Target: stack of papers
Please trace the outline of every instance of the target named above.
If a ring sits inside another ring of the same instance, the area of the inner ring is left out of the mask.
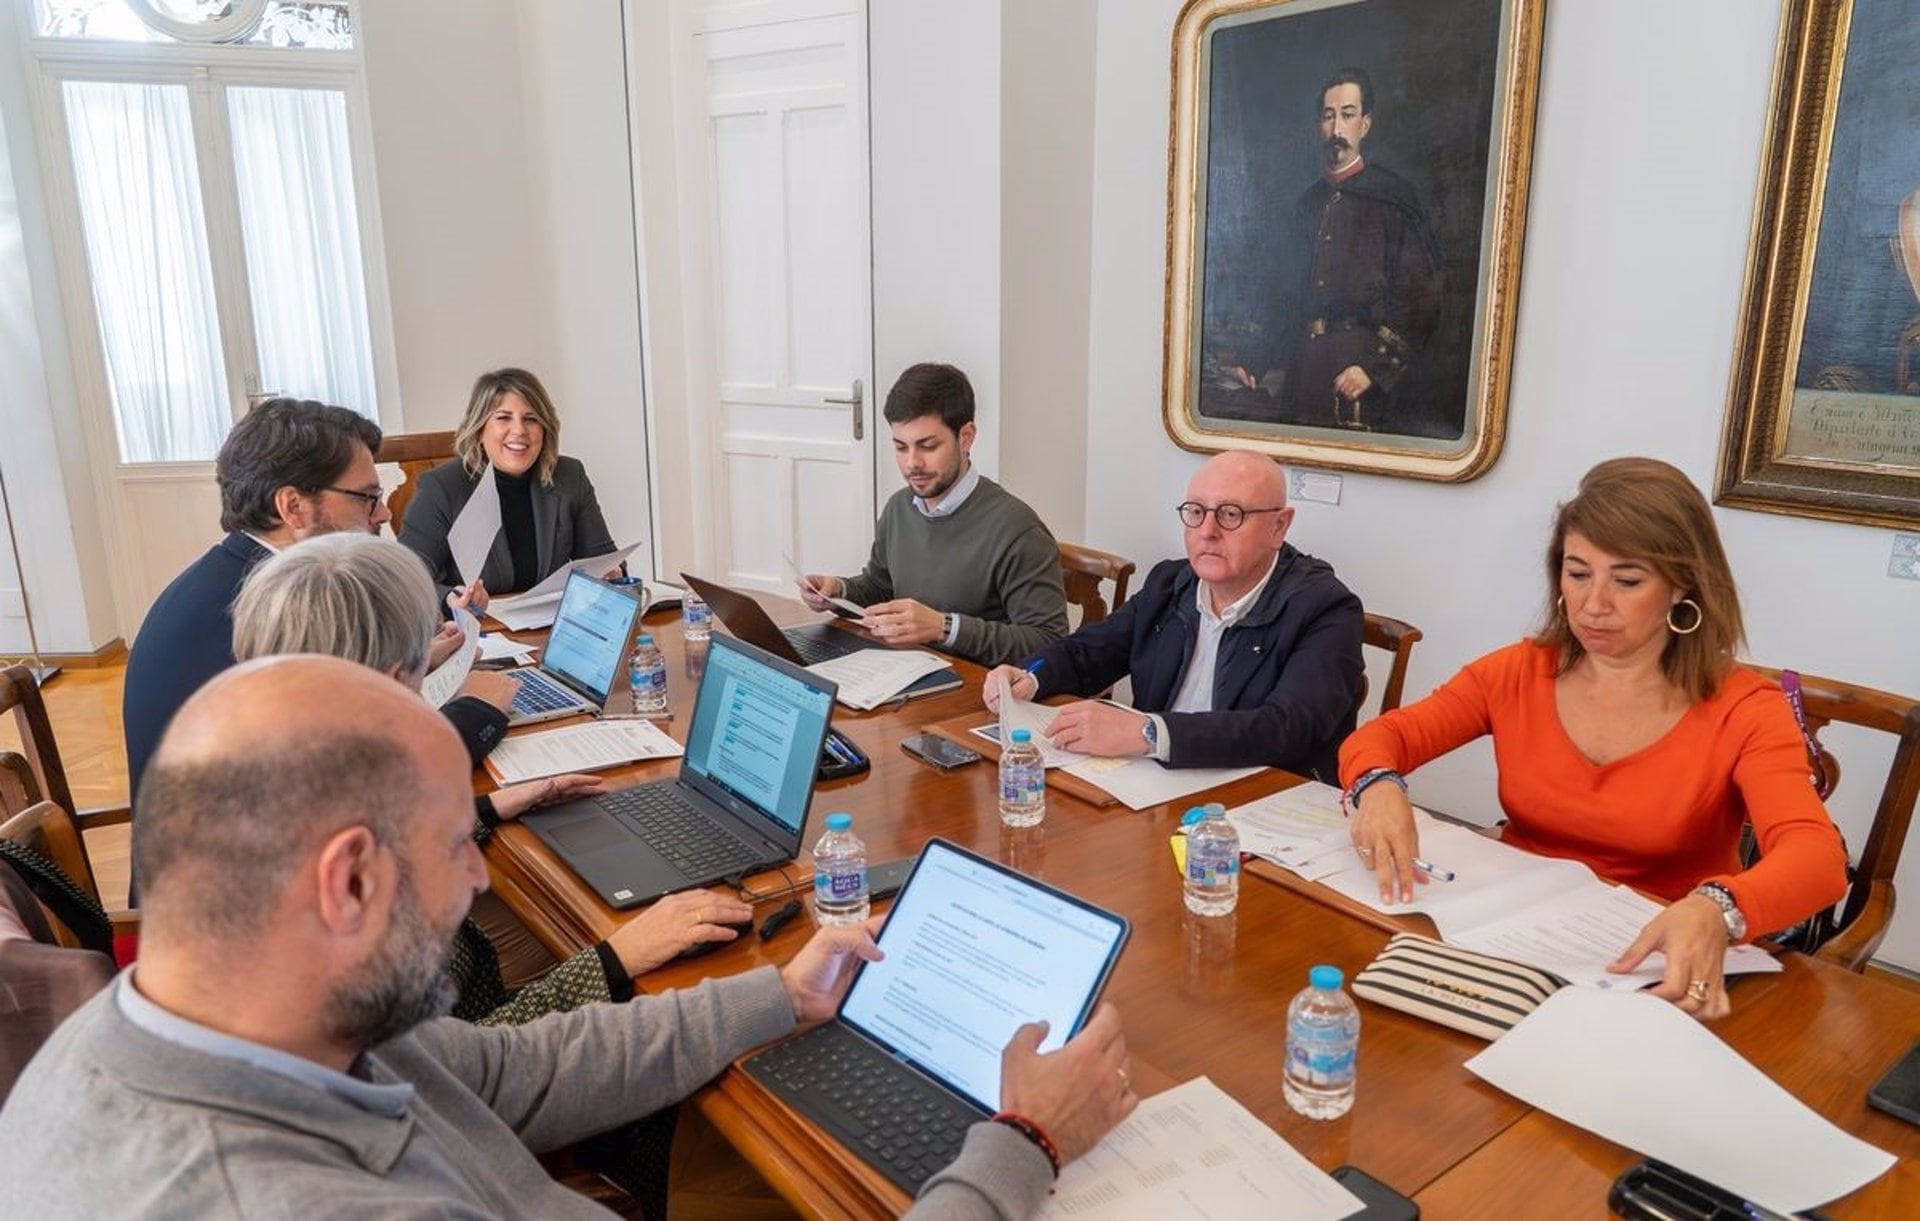
[[[1415,809],[1420,856],[1455,874],[1453,881],[1429,880],[1416,872],[1415,898],[1409,903],[1382,903],[1376,871],[1361,866],[1339,812],[1339,790],[1309,783],[1227,812],[1241,834],[1243,848],[1363,905],[1388,914],[1419,912],[1431,917],[1445,942],[1549,971],[1573,984],[1602,989],[1637,989],[1663,978],[1665,957],[1654,953],[1632,973],[1616,974],[1605,970],[1663,908],[1629,888],[1605,883],[1584,863],[1533,854]],[[1782,967],[1771,955],[1753,946],[1729,947],[1725,960],[1726,974],[1778,972]]]
[[[1281,1217],[1310,1221],[1336,1221],[1362,1211],[1363,1202],[1312,1163],[1208,1079],[1202,1076],[1141,1102],[1132,1115],[1090,1151],[1063,1169],[1053,1192],[1037,1216],[1045,1221],[1163,1217]]]
[[[1003,744],[1002,736],[1022,727],[1031,731],[1047,768],[1060,770],[1098,788],[1133,810],[1147,809],[1259,773],[1263,768],[1170,768],[1148,757],[1112,758],[1091,755],[1055,746],[1046,736],[1060,707],[1005,697],[1000,702],[1000,723],[976,727],[969,732],[990,741]]]
[[[1469,1070],[1517,1098],[1612,1141],[1672,1165],[1781,1214],[1798,1214],[1850,1193],[1892,1168],[1896,1158],[1847,1134],[1801,1103],[1728,1047],[1711,1030],[1673,1006],[1649,996],[1562,989],[1465,1065]]]
[[[597,578],[612,572],[640,545],[635,543],[608,554],[577,560],[557,570],[533,588],[520,594],[490,599],[486,612],[511,630],[530,630],[548,627],[554,622],[568,576],[577,569]]]
[[[948,668],[949,663],[937,655],[922,651],[862,649],[845,655],[808,666],[808,670],[838,684],[837,698],[840,703],[857,710],[869,710],[898,695],[909,686],[925,676]]]
[[[679,757],[685,749],[648,719],[603,720],[536,733],[513,735],[498,744],[486,759],[487,768],[501,786],[554,775],[613,767],[636,760]]]

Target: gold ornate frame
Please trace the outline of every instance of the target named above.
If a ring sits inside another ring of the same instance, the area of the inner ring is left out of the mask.
[[[1477,287],[1465,433],[1455,445],[1393,434],[1298,428],[1285,435],[1201,419],[1195,399],[1200,265],[1196,257],[1204,168],[1201,144],[1205,49],[1216,22],[1257,9],[1283,9],[1301,0],[1187,0],[1173,30],[1163,380],[1163,424],[1176,445],[1200,453],[1248,447],[1289,463],[1449,482],[1468,481],[1486,472],[1498,457],[1505,435],[1513,341],[1537,102],[1544,0],[1503,0],[1500,38],[1503,66],[1497,75],[1492,120],[1495,125],[1487,172],[1481,268]]]
[[[1820,225],[1826,198],[1829,162],[1854,5],[1852,0],[1789,0],[1782,12],[1767,133],[1762,158],[1715,498],[1723,506],[1873,525],[1912,528],[1920,525],[1920,462],[1902,465],[1788,453],[1788,441]],[[1919,414],[1920,399],[1901,396]]]

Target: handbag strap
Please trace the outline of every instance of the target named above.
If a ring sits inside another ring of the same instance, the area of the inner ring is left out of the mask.
[[[1811,769],[1810,778],[1816,793],[1823,801],[1829,797],[1832,789],[1826,769],[1822,762],[1823,750],[1806,718],[1799,672],[1785,668],[1781,673],[1780,685],[1787,698],[1807,750]]]
[[[51,860],[20,843],[0,837],[0,862],[12,867],[36,898],[89,949],[114,957],[112,924],[103,908]]]

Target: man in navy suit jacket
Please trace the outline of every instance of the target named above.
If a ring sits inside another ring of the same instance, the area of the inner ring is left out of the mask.
[[[125,682],[123,712],[131,792],[136,799],[142,772],[176,710],[209,679],[234,664],[230,607],[250,569],[269,554],[310,536],[341,531],[375,532],[390,518],[372,458],[382,439],[379,426],[349,409],[281,397],[259,405],[234,427],[215,461],[226,537],[171,582],[148,611],[130,656]],[[464,695],[444,707],[476,762],[502,737],[508,720],[502,709],[518,682],[483,673],[490,699]]]

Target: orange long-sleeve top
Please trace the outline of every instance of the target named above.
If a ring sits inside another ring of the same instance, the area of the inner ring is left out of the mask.
[[[1841,838],[1811,785],[1806,747],[1782,691],[1750,671],[1735,668],[1713,696],[1692,706],[1663,738],[1606,766],[1592,763],[1569,738],[1559,718],[1554,690],[1556,655],[1550,648],[1523,641],[1474,661],[1428,697],[1377,718],[1349,736],[1339,755],[1343,786],[1376,767],[1405,772],[1491,732],[1498,771],[1498,798],[1509,820],[1504,841],[1540,854],[1583,861],[1602,876],[1674,901],[1706,881],[1719,881],[1733,893],[1754,937],[1782,929],[1839,900],[1846,890],[1846,857]],[[1752,821],[1762,856],[1751,869],[1739,870],[1738,846],[1742,825]]]

